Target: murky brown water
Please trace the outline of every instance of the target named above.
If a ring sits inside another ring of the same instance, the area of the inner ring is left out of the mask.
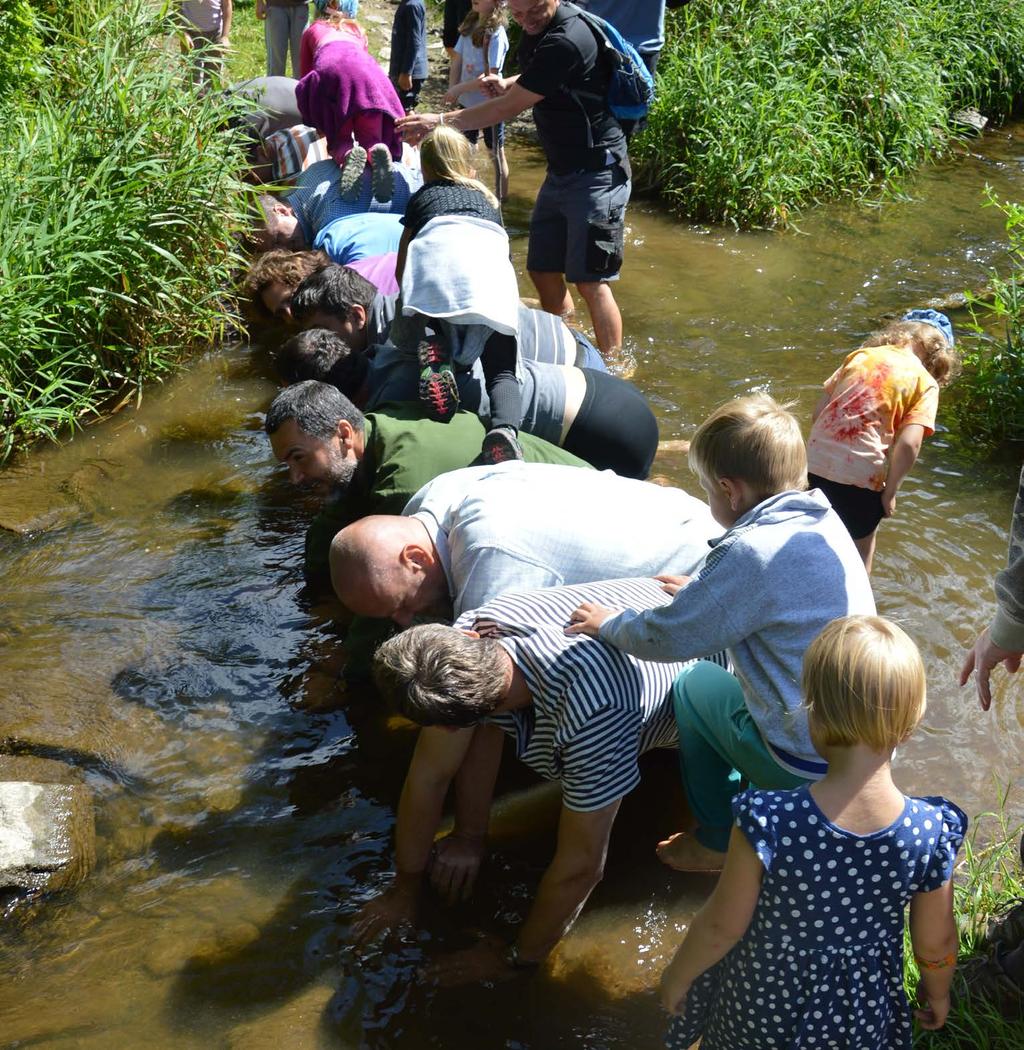
[[[341,915],[385,880],[393,813],[411,744],[365,697],[340,695],[331,673],[336,640],[326,608],[311,608],[301,591],[301,534],[309,513],[272,465],[260,418],[275,389],[257,355],[234,348],[208,357],[131,410],[0,474],[0,733],[84,767],[96,799],[99,861],[95,873],[75,895],[51,902],[35,923],[0,930],[0,1044],[36,1047],[354,1047],[619,1048],[657,1045],[664,1024],[651,989],[665,952],[710,887],[704,879],[672,876],[652,858],[653,837],[673,829],[679,802],[672,764],[657,763],[618,821],[606,880],[544,974],[515,986],[435,994],[415,981],[416,960],[441,945],[460,946],[474,927],[504,930],[522,914],[552,847],[553,794],[548,788],[510,795],[500,803],[487,886],[464,912],[428,907],[424,938],[375,950],[358,965],[345,948]],[[913,199],[873,209],[833,206],[806,217],[800,234],[735,233],[679,225],[648,203],[633,204],[626,273],[616,290],[640,364],[635,378],[655,404],[665,438],[684,437],[717,401],[757,387],[799,402],[806,418],[820,381],[885,313],[981,283],[1003,252],[999,215],[980,206],[986,181],[1006,196],[1024,196],[1024,127],[1017,124],[925,173],[908,187]],[[1015,784],[1010,815],[1023,816],[1024,700],[1017,684],[987,717],[953,683],[961,649],[991,612],[991,573],[1002,561],[1017,464],[976,462],[947,433],[930,440],[879,543],[875,580],[879,609],[907,625],[925,652],[931,687],[928,724],[899,755],[898,780],[908,792],[947,793],[974,814],[993,805],[1002,785]],[[513,202],[508,214],[521,262],[526,214],[540,174],[536,156],[513,150]],[[658,469],[695,491],[681,456],[665,456]]]

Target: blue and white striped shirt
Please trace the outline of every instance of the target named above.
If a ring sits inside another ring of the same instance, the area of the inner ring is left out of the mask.
[[[570,616],[582,601],[593,601],[610,607],[651,608],[670,602],[657,582],[647,578],[619,580],[529,591],[510,592],[458,618],[455,625],[498,638],[524,676],[533,700],[530,706],[488,719],[514,738],[517,756],[544,778],[561,781],[564,806],[582,812],[598,810],[626,796],[639,782],[638,756],[651,749],[678,745],[670,688],[684,663],[642,661],[593,638],[563,633]],[[721,653],[712,659],[725,666],[725,657]]]

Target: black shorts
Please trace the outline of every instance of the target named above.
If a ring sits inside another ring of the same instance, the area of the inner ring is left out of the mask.
[[[840,483],[809,473],[808,478],[810,487],[820,489],[826,496],[854,540],[865,538],[873,533],[884,516],[881,499],[881,493],[873,490]]]
[[[622,476],[642,480],[647,478],[657,450],[659,437],[657,421],[644,396],[633,384],[605,372],[583,368],[586,385],[584,398],[561,447],[599,469],[610,469]]]

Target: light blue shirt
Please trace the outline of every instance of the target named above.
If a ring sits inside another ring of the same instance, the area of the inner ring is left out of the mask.
[[[346,265],[367,258],[397,252],[403,229],[399,215],[368,212],[336,219],[318,232],[313,242],[313,248],[324,250],[335,264]]]
[[[440,475],[421,489],[402,512],[422,521],[433,541],[446,574],[456,617],[508,591],[586,583],[616,578],[693,573],[709,551],[709,541],[722,533],[705,504],[681,490],[618,476],[611,471],[589,471],[569,466],[515,461],[493,466],[470,467]]]
[[[584,0],[577,5],[611,23],[642,55],[660,51],[664,45],[665,0]]]

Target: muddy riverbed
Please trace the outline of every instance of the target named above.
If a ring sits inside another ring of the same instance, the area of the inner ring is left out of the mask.
[[[260,424],[275,387],[262,354],[236,346],[206,356],[186,373],[62,448],[40,450],[0,474],[0,738],[81,767],[96,799],[97,867],[78,893],[49,903],[35,921],[0,927],[0,1044],[10,1046],[156,1048],[438,1047],[519,1050],[656,1046],[664,1024],[652,989],[665,956],[709,888],[707,879],[672,875],[653,858],[654,837],[673,829],[681,805],[672,762],[650,761],[645,782],[618,822],[606,879],[546,970],[513,986],[437,993],[416,981],[417,962],[440,946],[461,946],[479,929],[509,933],[523,914],[550,850],[557,796],[518,773],[507,778],[484,887],[470,907],[454,912],[428,901],[423,935],[379,947],[357,961],[345,947],[343,916],[385,882],[394,810],[412,739],[365,695],[345,695],[336,684],[337,638],[329,606],[311,606],[301,587],[302,531],[311,511],[272,463]],[[637,364],[635,380],[653,401],[665,439],[686,437],[716,402],[757,388],[797,402],[806,421],[819,385],[843,355],[891,312],[981,284],[1004,254],[1000,215],[982,207],[983,186],[1017,199],[1024,195],[1024,126],[1014,125],[972,144],[911,182],[907,199],[872,208],[835,205],[806,216],[798,233],[740,233],[678,224],[648,201],[631,206],[626,271],[616,290]],[[931,685],[926,725],[898,756],[898,782],[910,793],[946,793],[973,814],[991,808],[1008,783],[1010,817],[1023,817],[1024,704],[1020,688],[1005,690],[988,716],[954,685],[961,649],[991,612],[991,575],[1002,559],[1018,464],[977,460],[947,432],[933,437],[901,494],[897,519],[882,525],[874,578],[879,610],[903,622],[924,650]],[[527,216],[542,171],[535,152],[512,149],[512,200],[506,214],[521,269]],[[667,453],[656,469],[696,493],[682,456]]]

